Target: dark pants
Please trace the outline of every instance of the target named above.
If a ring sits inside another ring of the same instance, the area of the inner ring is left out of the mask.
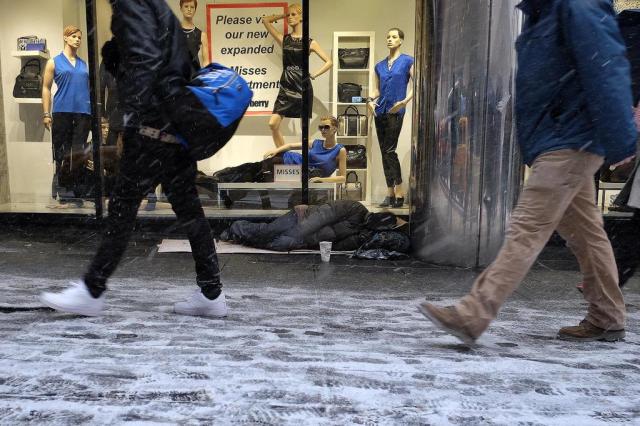
[[[388,189],[402,183],[401,169],[396,150],[402,126],[404,114],[387,114],[379,115],[375,117],[375,122],[378,140],[382,156],[383,168]]]
[[[221,292],[220,274],[217,257],[209,224],[205,217],[195,185],[196,162],[189,157],[181,146],[161,142],[136,134],[129,129],[124,136],[124,149],[114,190],[110,200],[108,217],[102,242],[84,278],[85,283],[94,297],[99,296],[106,288],[106,282],[115,270],[126,248],[134,226],[138,208],[144,196],[160,183],[177,217],[179,224],[186,227],[196,268],[196,280],[204,295],[210,299],[215,299]]]
[[[624,286],[628,280],[632,277],[640,264],[640,209],[635,209],[632,219],[630,229],[628,224],[623,227],[612,229],[609,234],[617,265],[619,276],[619,283],[620,287]]]
[[[255,223],[247,221],[235,221],[230,228],[230,235],[233,240],[255,247],[278,251],[288,251],[298,249],[303,247],[303,242],[298,227],[298,221],[296,213],[292,210],[269,223]]]
[[[86,146],[91,123],[90,120],[91,116],[86,114],[70,113],[54,113],[52,116],[52,146],[53,158],[55,165],[55,170],[52,182],[52,198],[64,201],[70,198],[80,198],[84,195],[82,189],[82,177],[80,174],[83,168],[77,168],[76,172],[71,172],[72,180],[70,187],[63,187],[59,181],[63,160],[66,155],[68,159],[75,153],[81,154]],[[71,162],[68,163],[70,168]]]

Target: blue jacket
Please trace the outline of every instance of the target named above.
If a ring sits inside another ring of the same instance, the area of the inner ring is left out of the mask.
[[[516,85],[517,134],[524,162],[530,165],[540,154],[561,149],[585,150],[604,157],[608,163],[615,163],[634,154],[637,135],[632,116],[632,101],[629,63],[625,55],[626,50],[617,25],[611,0],[525,0],[518,6],[526,15],[523,31],[516,43],[518,62]]]

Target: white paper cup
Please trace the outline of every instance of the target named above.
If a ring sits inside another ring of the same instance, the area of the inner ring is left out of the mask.
[[[329,262],[330,260],[331,251],[332,247],[332,242],[328,241],[321,241],[319,244],[321,258],[322,262]]]

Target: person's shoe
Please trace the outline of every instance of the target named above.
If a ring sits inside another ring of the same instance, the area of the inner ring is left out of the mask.
[[[393,207],[395,203],[395,198],[396,197],[386,196],[383,202],[378,205],[378,207],[385,208]]]
[[[216,317],[225,317],[228,313],[224,292],[219,293],[221,294],[214,300],[211,300],[205,297],[200,290],[198,290],[192,294],[190,298],[182,302],[178,302],[174,304],[174,313],[182,315]]]
[[[393,204],[393,208],[402,208],[404,204],[404,197],[396,197],[394,202]]]
[[[558,333],[557,338],[563,340],[579,342],[603,341],[612,342],[622,340],[625,336],[625,329],[615,330],[607,330],[595,326],[586,320],[582,320],[578,326],[570,326],[561,328]]]
[[[438,307],[427,302],[423,302],[418,305],[419,311],[436,326],[442,330],[456,337],[466,344],[471,345],[475,344],[476,337],[473,337],[465,328],[461,323],[461,319],[454,306]]]
[[[83,281],[72,282],[71,286],[59,293],[45,292],[40,295],[40,301],[47,306],[58,311],[86,316],[97,316],[101,314],[104,309],[104,293],[98,298],[94,298],[89,292]]]
[[[584,284],[585,283],[581,282],[576,285],[576,289],[581,293],[583,293],[584,285]]]

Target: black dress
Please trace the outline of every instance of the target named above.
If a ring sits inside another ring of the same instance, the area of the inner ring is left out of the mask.
[[[280,89],[274,106],[273,113],[278,114],[284,117],[297,118],[301,117],[302,113],[302,94],[303,80],[309,92],[309,117],[311,117],[313,97],[313,89],[309,78],[303,79],[302,72],[303,52],[302,39],[294,38],[288,34],[283,37],[283,70],[280,82]]]
[[[195,27],[192,29],[188,29],[182,28],[186,38],[188,49],[190,53],[192,60],[192,64],[195,69],[198,70],[201,68],[199,53],[202,43],[201,34],[202,36],[202,32],[199,28]]]

